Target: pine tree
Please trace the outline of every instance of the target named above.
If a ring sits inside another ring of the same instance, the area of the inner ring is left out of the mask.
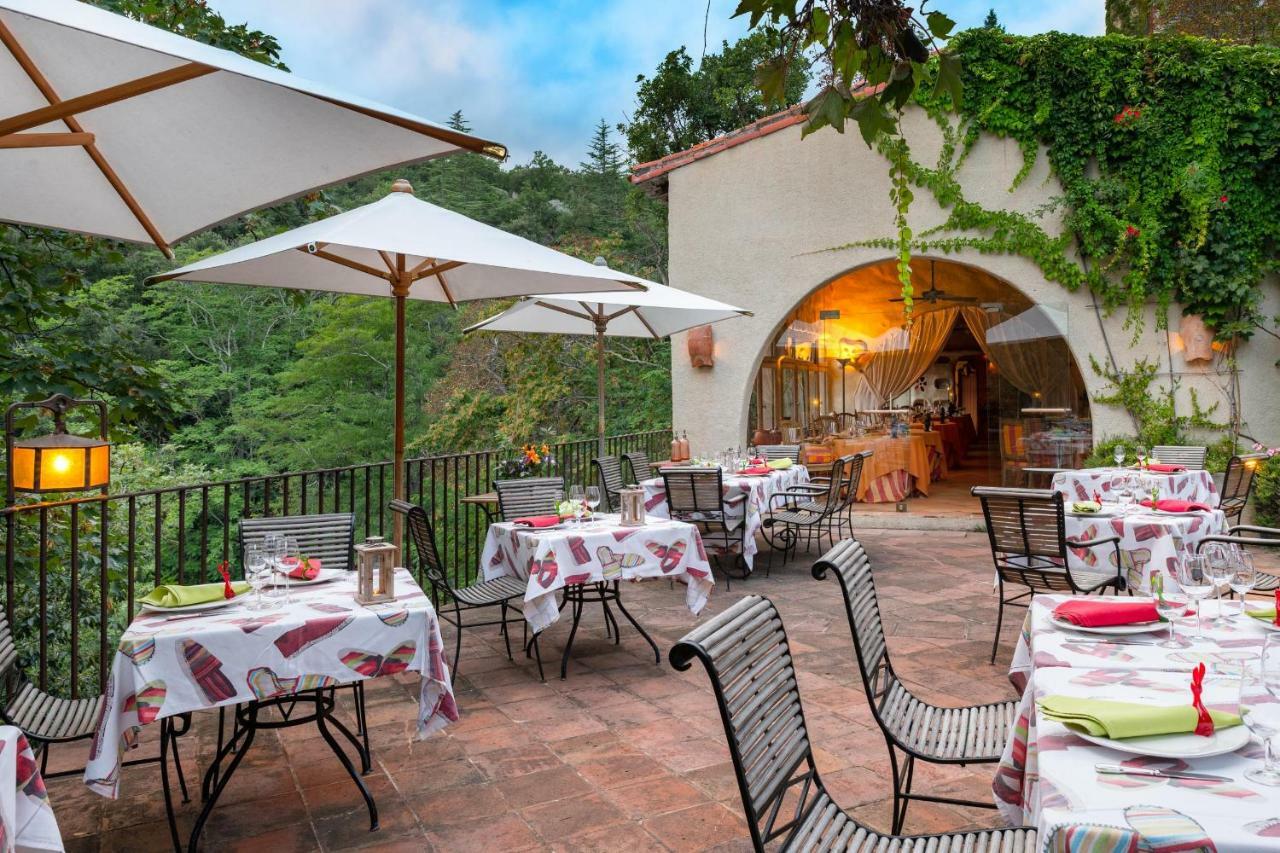
[[[467,133],[471,132],[471,127],[466,121],[460,108],[454,112],[448,119],[447,123],[450,128],[457,131]]]
[[[995,8],[990,8],[984,21],[983,28],[990,29],[1003,30],[1003,26],[999,23]]]
[[[611,139],[611,130],[605,119],[601,118],[588,145],[588,159],[580,164],[580,168],[587,174],[600,179],[612,181],[622,175],[622,157],[619,147]]]

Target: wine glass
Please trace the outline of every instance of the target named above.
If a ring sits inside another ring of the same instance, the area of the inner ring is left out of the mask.
[[[576,525],[581,526],[585,511],[584,503],[585,497],[585,491],[583,485],[574,485],[570,487],[569,497],[572,507]]]
[[[1208,642],[1203,633],[1201,601],[1213,592],[1215,585],[1206,568],[1206,561],[1203,555],[1187,553],[1177,559],[1175,563],[1176,579],[1183,593],[1189,598],[1196,601],[1196,613],[1197,631],[1193,642],[1200,644]]]
[[[291,557],[298,561],[302,557],[296,537],[291,535],[283,535],[284,552],[281,558],[282,562],[287,557]],[[286,606],[292,604],[292,585],[287,575],[288,570],[282,565],[279,581],[283,589],[284,602]]]
[[[586,486],[584,499],[587,507],[590,511],[594,521],[595,510],[601,504],[601,494],[600,487],[596,485]]]
[[[283,534],[275,533],[268,533],[263,538],[262,547],[270,577],[272,588],[271,597],[275,597],[278,593],[277,585],[278,581],[277,575],[281,561],[285,555],[285,546]]]
[[[1168,623],[1169,633],[1167,639],[1156,644],[1162,648],[1179,649],[1184,645],[1177,639],[1175,627],[1176,620],[1185,612],[1187,601],[1186,597],[1177,593],[1165,592],[1164,573],[1157,572],[1152,578],[1153,591],[1156,595],[1155,605],[1161,619]]]
[[[1126,512],[1132,503],[1133,497],[1130,486],[1130,477],[1123,473],[1113,478],[1111,482],[1111,491],[1120,507],[1122,514]]]
[[[1260,659],[1256,661],[1246,661],[1242,668],[1239,698],[1239,713],[1248,729],[1264,743],[1264,767],[1250,769],[1244,773],[1244,777],[1260,785],[1280,786],[1280,768],[1276,764],[1272,741],[1280,732],[1280,695],[1280,642],[1276,642],[1274,635],[1269,635],[1265,641]]]
[[[1119,468],[1123,467],[1124,460],[1126,455],[1125,447],[1118,443],[1113,449],[1113,457],[1116,467]]]
[[[255,594],[253,603],[249,605],[249,609],[256,610],[264,610],[268,607],[263,598],[263,589],[270,575],[267,563],[267,556],[261,547],[256,545],[248,545],[245,550],[245,577]]]
[[[1205,562],[1205,569],[1208,576],[1213,581],[1217,617],[1211,622],[1211,626],[1218,628],[1228,627],[1230,623],[1223,615],[1222,594],[1222,588],[1230,580],[1234,561],[1226,546],[1221,543],[1210,543],[1200,550]]]
[[[562,489],[556,489],[553,494],[554,496],[554,511],[558,518],[562,520],[561,507],[565,501],[565,491]]]
[[[1145,464],[1147,456],[1147,451],[1144,445],[1138,445],[1135,449],[1135,454],[1137,458],[1139,469],[1145,469]]]
[[[1240,548],[1236,553],[1228,583],[1233,592],[1240,598],[1239,615],[1244,617],[1245,605],[1245,597],[1257,584],[1257,574],[1250,554]]]

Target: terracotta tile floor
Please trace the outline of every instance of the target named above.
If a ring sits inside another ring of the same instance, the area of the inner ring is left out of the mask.
[[[693,623],[680,592],[659,581],[627,587],[627,603],[664,650],[661,666],[635,631],[625,626],[620,647],[606,640],[598,610],[583,617],[567,682],[554,674],[568,627],[553,627],[542,643],[550,681],[541,684],[531,661],[508,662],[495,635],[467,632],[456,690],[462,715],[460,721],[424,741],[414,740],[417,676],[378,679],[367,689],[375,768],[367,781],[378,802],[382,829],[372,834],[358,793],[312,727],[261,733],[205,829],[204,844],[208,850],[334,850],[361,847],[413,850],[746,850],[749,846],[724,737],[706,676],[696,664],[687,674],[673,671],[664,654]],[[997,665],[987,663],[995,610],[985,533],[869,531],[860,536],[872,556],[895,667],[923,695],[943,705],[995,701],[1015,696],[1004,676],[1021,618],[1008,619]],[[747,593],[768,595],[779,607],[793,643],[803,700],[821,773],[837,802],[877,829],[889,826],[888,760],[860,689],[840,593],[834,581],[815,582],[807,571],[813,558],[802,554],[793,564],[715,593],[708,612],[717,612]],[[124,771],[122,799],[110,803],[85,790],[78,777],[50,781],[51,798],[70,850],[162,850],[168,845],[157,767],[152,765]],[[982,800],[988,799],[991,767],[941,768],[923,765],[916,788],[947,791]],[[907,817],[909,833],[995,824],[995,812],[916,803]],[[205,713],[182,743],[188,784],[194,786],[213,749],[212,714]],[[56,753],[51,768],[84,760],[80,747]],[[197,808],[195,802],[181,808],[181,825],[188,832]]]

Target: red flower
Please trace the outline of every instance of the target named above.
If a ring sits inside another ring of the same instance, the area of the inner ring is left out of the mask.
[[[1219,200],[1221,204],[1226,204],[1228,201],[1228,197],[1226,194],[1222,194],[1224,195],[1221,195]]]
[[[1125,232],[1127,238],[1132,238],[1137,236],[1140,234],[1140,230],[1132,225],[1128,225]]]

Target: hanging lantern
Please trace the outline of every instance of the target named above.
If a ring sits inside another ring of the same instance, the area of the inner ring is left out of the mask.
[[[106,403],[100,401],[75,399],[59,394],[39,402],[12,404],[6,413],[5,430],[7,457],[9,461],[8,504],[13,504],[15,492],[40,493],[105,489],[110,481],[110,443],[107,439]],[[41,408],[54,413],[55,428],[53,433],[31,438],[19,439],[15,437],[14,421],[17,412],[30,408]],[[65,423],[66,412],[78,406],[95,406],[99,412],[99,437],[90,437],[68,434]]]
[[[393,544],[378,536],[370,536],[362,543],[355,545],[358,571],[356,601],[362,604],[368,604],[392,601],[395,597],[394,588],[394,578],[399,549]]]

